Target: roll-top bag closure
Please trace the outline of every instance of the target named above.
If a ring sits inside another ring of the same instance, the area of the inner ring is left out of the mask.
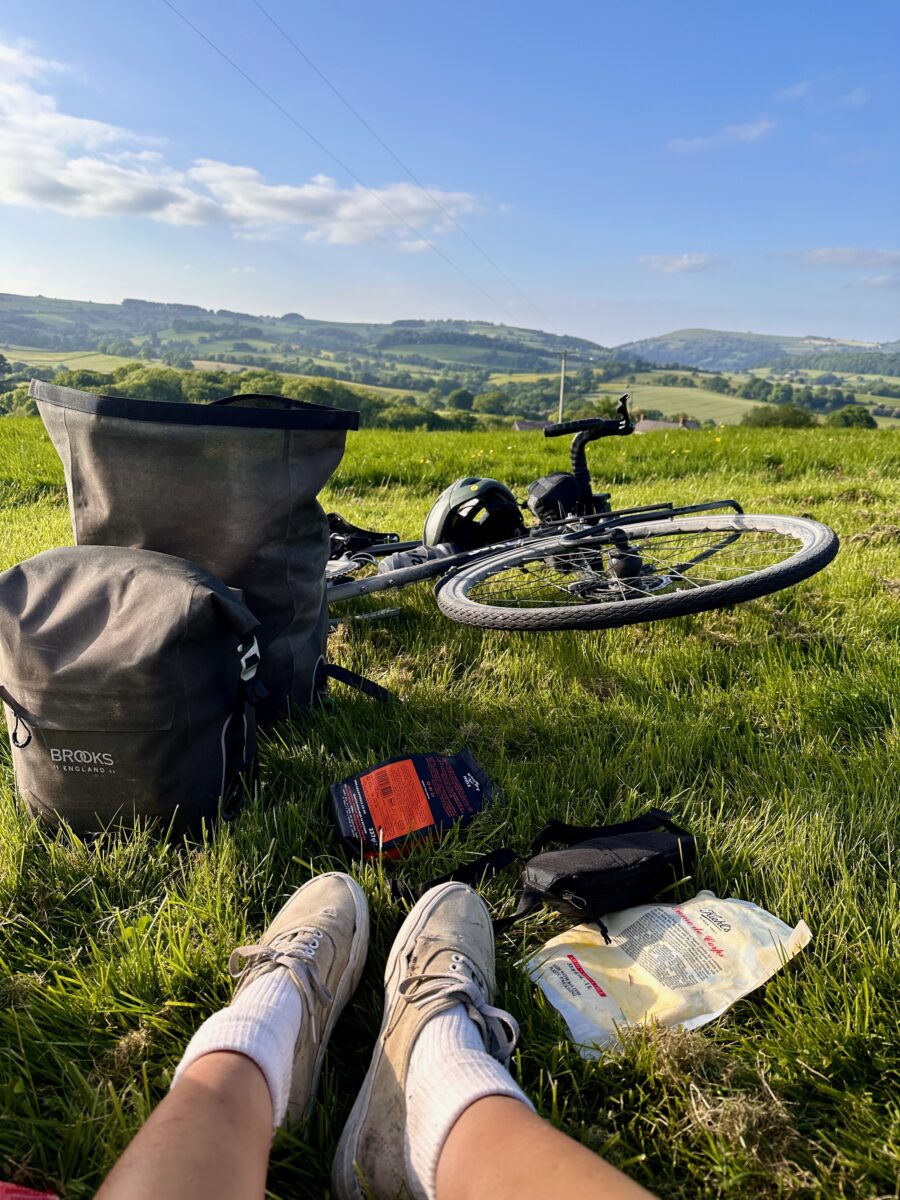
[[[253,393],[229,397],[206,404],[161,402],[95,394],[32,379],[28,395],[38,401],[90,415],[185,426],[224,426],[261,429],[353,431],[359,428],[359,413],[287,398]]]

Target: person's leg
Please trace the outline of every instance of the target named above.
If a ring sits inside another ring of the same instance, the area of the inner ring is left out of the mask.
[[[176,1071],[172,1089],[128,1147],[97,1194],[104,1200],[255,1200],[263,1195],[272,1131],[288,1117],[303,1121],[311,1111],[325,1050],[333,1026],[358,983],[364,967],[368,938],[368,916],[365,898],[357,884],[345,874],[318,875],[297,891],[278,913],[258,945],[241,948],[233,953],[228,969],[242,977],[230,1006],[214,1014],[196,1031]]]
[[[432,889],[414,906],[398,934],[385,971],[385,1014],[372,1062],[337,1148],[332,1175],[337,1200],[390,1200],[409,1191],[416,1200],[468,1200],[469,1196],[543,1200],[577,1186],[583,1195],[608,1195],[611,1200],[634,1200],[649,1195],[597,1156],[537,1117],[530,1103],[506,1069],[518,1032],[514,1018],[491,1004],[496,989],[493,932],[489,912],[477,893],[461,884],[451,882]]]
[[[228,1051],[206,1054],[188,1067],[173,1090],[154,1111],[100,1188],[97,1200],[199,1200],[260,1200],[264,1194],[273,1123],[272,1101],[264,1075],[250,1058]]]
[[[608,1200],[648,1200],[650,1193],[598,1156],[538,1117],[532,1109],[517,1100],[501,1096],[488,1096],[470,1105],[452,1127],[439,1157],[436,1178],[436,1200],[545,1200],[553,1196],[593,1197]]]

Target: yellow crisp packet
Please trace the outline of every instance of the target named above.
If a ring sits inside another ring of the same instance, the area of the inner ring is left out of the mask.
[[[650,904],[605,916],[611,943],[607,945],[597,925],[580,925],[548,941],[525,965],[529,975],[563,1017],[583,1056],[598,1057],[600,1048],[615,1044],[620,1028],[651,1021],[692,1030],[715,1019],[737,1000],[761,985],[811,940],[811,932],[802,920],[794,929],[755,904],[733,898],[719,899],[708,890],[681,904]]]

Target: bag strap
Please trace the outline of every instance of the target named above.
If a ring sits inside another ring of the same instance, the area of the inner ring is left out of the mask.
[[[362,692],[380,703],[387,703],[397,698],[390,691],[361,675],[347,668],[332,664],[323,664],[320,668],[321,675],[341,682]]]
[[[559,842],[565,845],[573,845],[593,838],[640,832],[649,832],[661,825],[670,832],[690,836],[687,831],[675,824],[670,814],[655,807],[642,816],[631,820],[615,824],[593,827],[572,825],[555,819],[548,822],[532,841],[531,848],[531,856],[541,852],[550,842]]]
[[[15,715],[15,723],[13,728],[10,732],[10,740],[13,746],[19,749],[23,749],[29,745],[32,739],[32,732],[25,720],[20,706],[9,693],[5,687],[0,686],[0,700],[6,703]],[[20,727],[25,732],[24,740],[20,740]]]
[[[210,407],[222,407],[232,404],[244,404],[248,401],[267,401],[265,407],[287,409],[297,411],[306,411],[326,412],[335,411],[330,406],[322,405],[307,401],[302,401],[283,396],[260,393],[241,393],[208,402]]]
[[[655,807],[642,816],[628,821],[597,827],[578,826],[552,819],[538,834],[532,842],[530,858],[539,853],[547,843],[555,841],[571,845],[599,836],[652,831],[661,825],[671,832],[690,837],[689,833],[675,823],[670,814]],[[493,878],[497,873],[522,860],[514,850],[502,846],[453,871],[414,887],[395,877],[389,882],[392,901],[414,903],[431,888],[447,882],[462,882],[474,887]],[[543,901],[543,892],[525,886],[522,891],[518,905],[513,914],[492,920],[495,934],[503,933],[514,924],[540,907]],[[585,909],[585,916],[598,925],[605,940],[609,942],[608,932],[601,918]]]
[[[475,887],[491,879],[498,873],[519,861],[518,853],[508,848],[500,847],[440,877],[432,879],[419,886],[411,886],[399,878],[390,879],[390,891],[393,902],[406,901],[413,904],[432,888],[448,882],[461,882]]]

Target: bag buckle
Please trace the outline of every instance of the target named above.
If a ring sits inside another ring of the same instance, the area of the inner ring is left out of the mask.
[[[249,648],[241,654],[240,662],[241,666],[241,681],[248,682],[253,679],[256,673],[261,657],[257,639],[254,637],[253,641]]]

